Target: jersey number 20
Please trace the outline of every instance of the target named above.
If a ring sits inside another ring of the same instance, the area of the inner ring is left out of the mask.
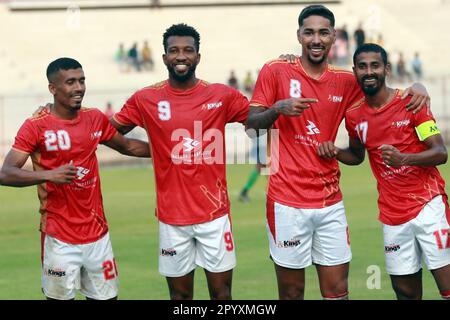
[[[69,135],[66,130],[59,130],[56,132],[52,130],[48,130],[44,132],[45,140],[45,144],[47,151],[69,150],[71,147],[71,143]]]

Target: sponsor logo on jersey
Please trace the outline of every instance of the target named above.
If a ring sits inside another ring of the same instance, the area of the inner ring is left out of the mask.
[[[411,167],[409,166],[404,166],[392,168],[392,167],[384,163],[383,163],[388,170],[380,172],[380,174],[381,178],[386,179],[390,179],[396,177],[396,175],[401,175],[408,174],[410,171]]]
[[[309,123],[306,127],[308,130],[307,134],[310,135],[319,134],[320,132],[320,131],[317,127],[312,121],[308,120],[306,121]]]
[[[219,102],[209,103],[203,104],[202,109],[203,110],[209,110],[218,108],[222,106],[223,104],[220,100]]]
[[[95,140],[97,138],[101,138],[102,134],[102,131],[97,131],[93,133],[91,133],[91,140]]]
[[[290,248],[299,246],[301,243],[302,242],[298,239],[293,239],[289,240],[282,240],[277,242],[277,247],[282,248]]]
[[[410,120],[408,119],[404,119],[406,120],[393,121],[391,125],[394,128],[399,128],[407,126],[410,124]]]
[[[400,245],[396,244],[393,244],[385,246],[385,253],[389,253],[396,252],[399,250],[400,250]]]
[[[46,269],[48,268],[44,269],[44,272],[46,276],[58,277],[62,277],[66,276],[66,274],[65,270],[59,269]]]
[[[77,172],[77,179],[80,180],[84,178],[90,171],[91,170],[81,167],[77,167],[78,171]]]
[[[330,95],[329,94],[328,101],[336,103],[342,102],[343,98],[342,96],[338,96]]]
[[[161,249],[161,256],[171,256],[171,257],[177,254],[176,250],[174,249]]]
[[[185,147],[184,150],[186,152],[188,152],[192,150],[197,146],[201,143],[200,142],[196,140],[190,138],[184,137],[183,138],[184,141],[183,146]]]

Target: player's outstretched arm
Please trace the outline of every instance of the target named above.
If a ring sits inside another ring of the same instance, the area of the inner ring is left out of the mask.
[[[133,129],[134,129],[134,126],[127,126],[123,125],[115,120],[114,117],[111,117],[109,120],[110,122],[116,129],[118,131],[123,135],[125,135]]]
[[[391,145],[383,145],[378,148],[382,151],[381,155],[384,162],[388,165],[395,167],[404,165],[415,166],[424,166],[424,167],[441,165],[446,163],[448,157],[446,148],[441,135],[439,134],[432,135],[423,141],[427,145],[428,149],[422,152],[413,154],[403,153]]]
[[[343,149],[336,147],[332,141],[326,141],[320,144],[317,150],[317,154],[321,157],[325,159],[329,159],[336,158],[341,162],[347,165],[358,165],[364,161],[365,155],[365,149],[361,142],[357,139],[353,138],[349,138],[349,148]]]
[[[310,108],[310,104],[318,102],[318,100],[313,98],[290,98],[286,99],[277,101],[274,105],[267,109],[257,106],[250,106],[249,116],[247,122],[247,128],[252,129],[269,129],[278,118],[281,115],[293,117],[300,116],[304,110]]]
[[[420,111],[424,106],[430,106],[431,99],[424,85],[420,83],[415,83],[410,87],[406,88],[403,93],[402,98],[403,99],[410,95],[412,96],[410,102],[406,106],[407,110],[413,112],[414,114]]]
[[[107,146],[117,151],[122,154],[130,156],[139,157],[150,158],[151,156],[150,147],[149,143],[137,139],[127,138],[122,135],[123,134],[118,133],[113,136],[113,138],[108,141],[102,142]]]
[[[48,182],[52,182],[58,184],[63,184],[70,183],[76,176],[77,172],[77,168],[71,163],[64,165],[52,170],[32,171],[22,169],[29,156],[30,155],[12,149],[7,155],[1,170],[2,175],[1,184],[14,187],[24,187]]]

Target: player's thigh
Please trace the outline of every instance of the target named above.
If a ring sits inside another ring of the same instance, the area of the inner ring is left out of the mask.
[[[42,254],[42,289],[45,296],[52,299],[63,300],[67,300],[74,299],[80,284],[80,269],[82,265],[82,253],[78,246],[66,243],[47,235],[43,235]]]
[[[448,293],[444,295],[450,297],[450,264],[440,268],[432,270],[431,271],[434,277],[439,290],[441,293],[446,292]]]
[[[318,208],[314,214],[314,227],[315,231],[312,244],[312,259],[315,264],[325,266],[335,266],[349,263],[352,257],[347,219],[346,218],[345,209],[342,201],[331,206],[319,209]]]
[[[206,279],[207,279],[209,293],[211,299],[218,300],[228,300],[232,298],[231,294],[233,269],[227,271],[221,272],[212,272],[205,270]]]
[[[314,231],[314,227],[312,222],[313,214],[311,210],[295,208],[283,205],[268,199],[266,208],[267,212],[267,231],[269,243],[270,254],[272,259],[276,265],[290,269],[302,269],[307,267],[312,264],[311,254],[312,238]]]
[[[181,277],[186,275],[196,268],[195,259],[196,255],[194,234],[192,226],[179,226],[166,224],[160,221],[159,224],[159,271],[163,276],[170,277]]]
[[[217,273],[228,271],[234,268],[236,265],[235,246],[232,233],[229,216],[228,214],[206,223],[198,224],[193,226],[196,245],[196,256],[195,263],[199,266],[210,272]]]
[[[176,277],[166,277],[167,282],[169,290],[170,298],[172,300],[192,300],[193,298],[194,279],[195,269],[190,272],[182,276]]]
[[[383,224],[384,252],[385,254],[386,270],[389,275],[396,276],[409,275],[416,274],[422,267],[421,260],[422,252],[415,236],[414,229],[411,220],[403,224],[395,226]]]
[[[295,269],[287,268],[274,264],[277,280],[279,299],[284,300],[296,300],[304,298],[305,278],[305,269]]]
[[[447,219],[447,204],[443,201],[442,196],[438,196],[427,203],[417,217],[413,221],[417,240],[423,253],[424,260],[429,270],[435,270],[441,268],[450,264],[450,227],[449,222]]]
[[[99,240],[89,244],[82,245],[83,251],[83,267],[81,270],[81,283],[80,292],[85,296],[91,299],[100,300],[105,300],[112,299],[118,296],[119,283],[117,266],[112,247],[109,235],[109,232]]]

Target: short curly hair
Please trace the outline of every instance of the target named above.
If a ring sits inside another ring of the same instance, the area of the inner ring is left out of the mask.
[[[167,52],[168,42],[168,38],[172,36],[188,36],[194,38],[196,51],[199,52],[200,42],[200,36],[196,29],[186,24],[182,23],[178,24],[175,24],[168,28],[163,35],[163,44],[165,52]]]

